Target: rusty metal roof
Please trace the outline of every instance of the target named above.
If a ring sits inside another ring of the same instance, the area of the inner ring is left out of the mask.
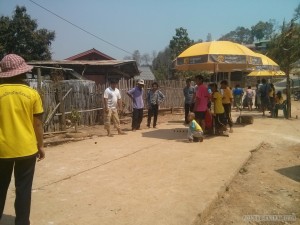
[[[85,57],[89,55],[94,53],[95,54],[105,59],[109,60],[113,60],[115,59],[99,51],[94,48],[89,50],[88,50],[84,52],[77,54],[73,56],[69,57],[66,59],[64,60],[76,60],[82,57]]]
[[[136,66],[137,71],[138,70],[137,68],[136,61],[132,60],[52,60],[48,61],[33,61],[27,62],[27,64],[39,66],[37,65],[90,65],[109,66],[116,66],[128,64],[133,64],[131,65]]]
[[[46,66],[57,66],[67,68],[72,68],[72,69],[80,67],[85,68],[104,69],[104,70],[117,72],[122,75],[126,77],[133,77],[140,74],[135,60],[51,60],[49,61],[34,61],[26,62],[29,64],[35,66],[33,67]]]

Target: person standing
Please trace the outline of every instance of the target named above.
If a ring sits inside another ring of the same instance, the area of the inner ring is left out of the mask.
[[[251,87],[252,86],[248,86],[248,88],[246,92],[246,100],[249,112],[250,111],[252,111],[253,101],[254,93]]]
[[[223,80],[222,82],[221,80],[221,88],[223,91],[223,95],[222,102],[225,112],[225,119],[227,120],[227,124],[228,124],[230,128],[229,132],[232,133],[233,131],[232,126],[233,128],[233,123],[231,115],[231,110],[233,99],[233,97],[232,92],[228,86],[228,84],[227,80]]]
[[[107,136],[112,137],[111,130],[111,120],[113,120],[114,125],[117,129],[118,130],[118,134],[126,134],[121,130],[120,126],[120,122],[118,114],[122,109],[122,104],[121,95],[119,89],[117,88],[118,82],[118,80],[113,79],[111,80],[110,81],[110,85],[104,92],[104,106],[105,122],[104,126],[107,131]]]
[[[268,84],[270,85],[269,92],[269,109],[271,113],[271,117],[274,117],[273,113],[275,105],[275,92],[276,94],[275,88],[273,83]]]
[[[165,96],[163,94],[158,88],[159,87],[157,82],[153,82],[152,85],[152,89],[148,92],[147,96],[148,110],[147,127],[150,128],[151,120],[153,116],[153,128],[157,128],[157,121],[159,104],[164,101]]]
[[[237,111],[241,110],[242,106],[241,107],[242,102],[242,98],[244,93],[242,88],[241,88],[239,84],[236,84],[236,85],[233,91],[234,105],[236,107],[236,111]]]
[[[229,136],[229,134],[227,132],[227,121],[225,117],[225,111],[222,102],[223,97],[222,94],[218,91],[218,87],[216,83],[214,83],[210,84],[213,94],[212,92],[212,97],[213,107],[212,107],[214,118],[215,116],[215,124],[216,132],[217,134],[222,135]]]
[[[137,81],[137,83],[136,87],[133,88],[127,92],[127,95],[132,99],[133,103],[132,124],[132,131],[135,131],[140,129],[140,126],[143,119],[143,113],[144,103],[143,99],[144,89],[144,80],[141,79]]]
[[[270,104],[270,100],[269,95],[270,87],[267,82],[267,80],[263,78],[262,80],[262,84],[263,85],[259,86],[259,90],[261,101],[261,109],[263,113],[263,116],[265,116],[265,112],[268,108]]]
[[[42,122],[43,108],[41,99],[39,93],[25,84],[24,79],[26,79],[26,72],[30,72],[33,67],[27,64],[23,58],[14,54],[8,54],[1,60],[0,85],[0,175],[0,221],[3,214],[7,192],[11,179],[12,173],[14,170],[15,186],[15,225],[30,225],[30,220],[31,196],[33,179],[35,170],[36,160],[40,161],[45,158],[45,153],[43,147],[43,127]]]
[[[193,112],[194,108],[194,99],[195,89],[192,85],[191,87],[191,79],[187,79],[186,81],[186,85],[183,90],[184,98],[185,99],[184,103],[185,113],[185,124],[189,124],[188,116],[190,112]]]
[[[259,111],[261,111],[261,95],[260,91],[262,84],[259,78],[257,81],[255,95],[255,108]]]
[[[206,112],[208,108],[208,104],[210,96],[208,90],[207,86],[203,84],[203,77],[202,75],[198,75],[197,77],[196,75],[197,90],[195,96],[195,104],[194,108],[195,118],[196,120],[200,125],[203,130],[204,133],[205,131],[205,118]]]

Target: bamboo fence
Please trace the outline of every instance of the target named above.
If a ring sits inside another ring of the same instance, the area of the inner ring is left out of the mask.
[[[42,88],[40,92],[43,101],[44,113],[44,128],[45,132],[53,132],[64,131],[65,129],[66,120],[71,120],[72,116],[74,112],[79,113],[80,117],[77,125],[90,126],[99,124],[103,124],[103,94],[105,90],[109,85],[108,83],[100,85],[95,85],[94,81],[84,80],[63,80],[55,82],[47,80],[42,82]],[[160,110],[172,110],[178,108],[182,108],[184,103],[183,89],[185,85],[185,81],[165,80],[167,81],[157,81],[159,88],[165,96],[165,100],[160,104]],[[128,80],[122,79],[119,81],[118,88],[121,93],[123,104],[125,107],[124,114],[130,114],[132,111],[132,100],[125,94],[136,85],[135,80],[132,79]],[[145,110],[147,107],[147,103],[146,99],[147,93],[154,81],[145,81],[144,94]],[[27,80],[32,88],[37,88],[37,80]]]

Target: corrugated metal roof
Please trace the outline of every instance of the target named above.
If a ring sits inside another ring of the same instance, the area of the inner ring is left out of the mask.
[[[88,50],[84,52],[77,54],[73,56],[69,57],[66,59],[64,60],[75,60],[81,57],[87,56],[88,55],[94,53],[102,57],[107,59],[108,60],[113,60],[115,59],[99,51],[94,48],[89,50]]]
[[[140,70],[140,74],[139,76],[135,76],[135,79],[151,80],[155,80],[155,77],[151,70],[149,66],[140,66],[142,67],[138,67],[139,72]]]
[[[91,65],[110,66],[122,65],[126,64],[137,63],[133,60],[99,60],[95,61],[89,60],[53,60],[49,61],[33,61],[27,62],[28,64],[33,65]]]
[[[76,71],[81,74],[83,70],[87,73],[91,72],[96,75],[98,71],[100,76],[101,75],[114,73],[119,74],[124,77],[130,78],[140,74],[135,60],[92,60],[94,61],[88,60],[74,60],[76,61],[70,60],[53,60],[49,61],[36,61],[26,62],[29,64],[35,66],[33,67],[46,66],[54,66],[66,68],[70,68],[76,70],[74,71],[79,70],[80,72]]]

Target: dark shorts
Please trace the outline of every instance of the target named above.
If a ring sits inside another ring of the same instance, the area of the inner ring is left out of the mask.
[[[194,112],[195,114],[195,119],[198,120],[205,120],[206,111],[197,111],[199,112]]]

